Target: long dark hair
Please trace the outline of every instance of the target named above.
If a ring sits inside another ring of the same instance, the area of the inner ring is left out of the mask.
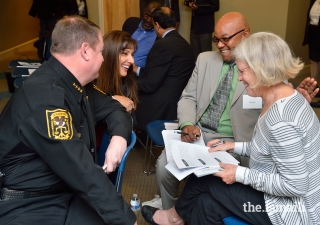
[[[132,47],[135,51],[137,47],[137,42],[133,39],[131,37],[129,33],[122,31],[115,30],[108,33],[104,35],[103,39],[104,43],[104,48],[102,52],[104,60],[99,71],[99,76],[97,86],[106,93],[110,93],[114,95],[120,95],[125,96],[132,100],[136,106],[138,101],[137,86],[135,75],[133,71],[133,67],[131,65],[128,71],[127,76],[121,78],[119,71],[120,64],[119,63],[119,55],[126,49]]]

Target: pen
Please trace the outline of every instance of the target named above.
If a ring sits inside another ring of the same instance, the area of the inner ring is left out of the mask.
[[[217,147],[215,146],[221,145],[225,143],[225,141],[220,141],[216,143],[211,145],[210,148]]]
[[[177,131],[176,133],[178,134],[187,135],[188,135],[188,133]],[[200,135],[194,134],[195,137],[200,137]]]

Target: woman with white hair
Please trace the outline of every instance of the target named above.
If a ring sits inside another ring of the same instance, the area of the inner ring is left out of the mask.
[[[244,83],[248,94],[252,97],[261,97],[264,103],[261,114],[256,124],[251,142],[228,142],[213,148],[209,148],[209,152],[220,151],[226,151],[250,157],[250,168],[229,164],[219,163],[224,170],[211,176],[198,178],[193,175],[188,180],[182,193],[175,206],[168,210],[153,210],[146,208],[142,210],[143,216],[154,224],[184,224],[185,220],[189,225],[200,224],[223,224],[222,219],[231,216],[237,216],[252,224],[320,224],[320,135],[319,120],[305,98],[292,88],[283,82],[290,78],[294,78],[303,67],[299,58],[294,57],[287,43],[275,34],[264,32],[259,32],[242,41],[235,49],[234,53],[238,69],[238,80]],[[209,147],[220,140],[213,140],[207,143]]]

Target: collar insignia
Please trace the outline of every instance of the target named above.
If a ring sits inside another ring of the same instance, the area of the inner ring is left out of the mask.
[[[94,89],[95,89],[100,92],[104,94],[105,95],[107,94],[100,89],[100,88],[93,84]]]
[[[73,85],[75,88],[76,89],[81,93],[83,92],[81,91],[83,91],[81,87],[78,87],[80,86],[75,83],[73,83]]]

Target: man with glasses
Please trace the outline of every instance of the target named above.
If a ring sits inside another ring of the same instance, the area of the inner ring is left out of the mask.
[[[150,2],[144,10],[143,19],[136,17],[130,17],[125,21],[123,25],[122,30],[128,32],[132,38],[136,40],[138,44],[138,48],[134,55],[135,64],[139,67],[145,67],[146,61],[147,56],[157,37],[157,35],[154,29],[152,21],[152,14],[155,9],[162,6],[159,2]]]
[[[244,16],[237,12],[230,12],[220,18],[215,27],[213,41],[218,49],[217,51],[206,52],[199,54],[193,73],[179,100],[177,113],[180,127],[184,133],[188,133],[188,135],[181,135],[181,141],[191,143],[195,141],[197,135],[203,136],[205,143],[213,139],[220,139],[226,141],[250,141],[252,137],[254,127],[261,112],[262,102],[257,99],[249,97],[242,82],[238,82],[237,77],[243,70],[239,71],[234,63],[235,59],[232,53],[233,49],[244,39],[250,36],[250,28],[248,23]],[[165,168],[167,163],[165,150],[163,150],[157,161],[156,170],[156,178],[157,188],[161,197],[163,209],[168,209],[174,206],[174,204],[178,197],[178,190],[180,182],[170,173]],[[317,83],[310,79],[302,82],[297,90],[301,92],[302,88],[313,90]],[[223,83],[227,73],[233,75],[229,79],[229,89],[225,91],[220,83]],[[310,95],[304,92],[306,98],[310,101],[318,90]],[[248,159],[241,158],[241,165],[248,165]],[[227,99],[223,102],[219,101],[224,98]]]

